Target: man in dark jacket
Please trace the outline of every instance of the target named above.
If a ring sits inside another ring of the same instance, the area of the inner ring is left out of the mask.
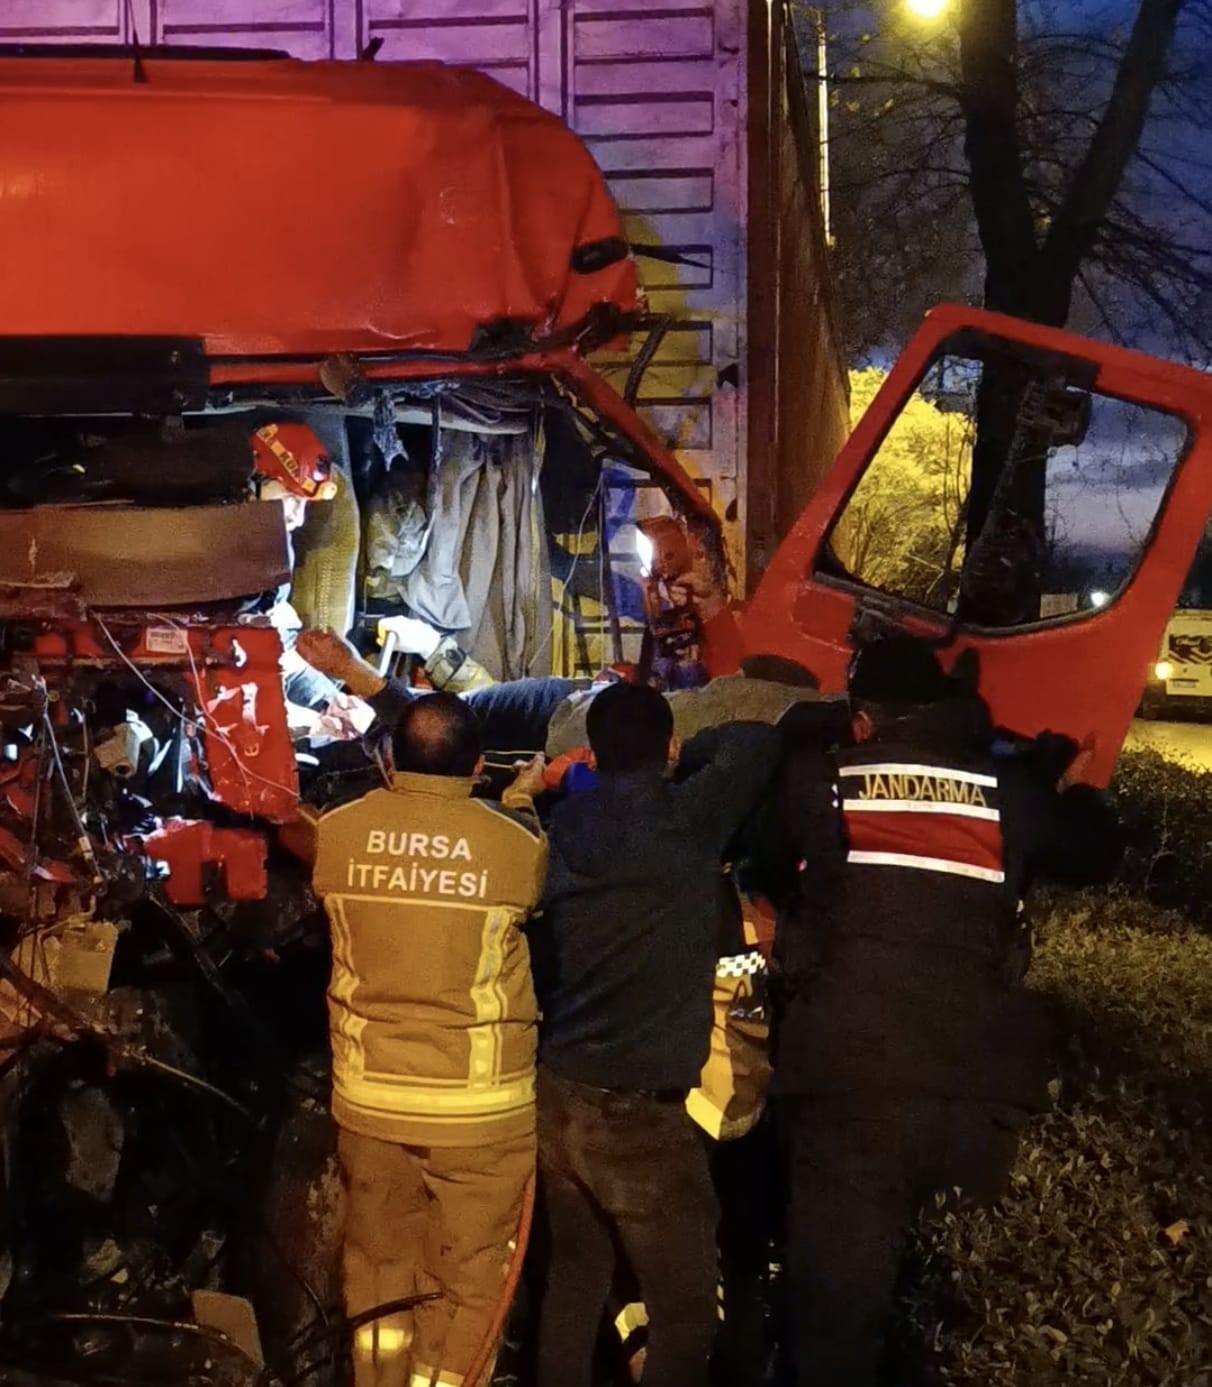
[[[790,1190],[788,1243],[797,1381],[804,1387],[873,1387],[907,1231],[934,1194],[956,1190],[981,1201],[997,1198],[1010,1172],[1020,1127],[1046,1100],[1048,1027],[1034,996],[1022,988],[1021,902],[1033,879],[1106,880],[1118,866],[1119,842],[1113,815],[1099,792],[1076,781],[1075,745],[1050,737],[1024,747],[993,737],[983,702],[958,692],[926,644],[897,636],[860,650],[850,677],[856,745],[832,754],[788,727],[781,810],[795,885],[782,896],[777,947],[787,987],[773,1080],[787,1131]]]
[[[684,1105],[708,1054],[721,898],[720,877],[724,848],[773,775],[779,751],[779,735],[769,726],[738,724],[709,732],[714,754],[705,767],[675,786],[664,777],[674,748],[672,712],[660,694],[642,685],[615,685],[598,695],[588,713],[588,734],[601,783],[559,805],[551,818],[548,880],[532,946],[540,1008],[539,1145],[549,1260],[540,1310],[539,1387],[589,1387],[593,1347],[613,1277],[616,1245],[627,1255],[649,1314],[650,1334],[644,1381],[654,1387],[702,1387],[715,1326],[716,1207],[703,1144]]]

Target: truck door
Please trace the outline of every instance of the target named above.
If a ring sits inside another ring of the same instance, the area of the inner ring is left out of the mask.
[[[978,310],[947,306],[933,311],[890,372],[818,492],[774,557],[745,614],[743,631],[750,653],[781,653],[811,668],[827,689],[841,689],[855,642],[894,628],[932,638],[949,666],[967,649],[979,657],[980,686],[996,722],[1029,736],[1047,728],[1095,743],[1095,778],[1108,779],[1212,505],[1212,380],[1189,368]]]

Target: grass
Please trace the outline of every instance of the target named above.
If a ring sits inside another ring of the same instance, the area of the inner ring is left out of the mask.
[[[923,1226],[903,1304],[902,1336],[916,1382],[987,1387],[1059,1387],[1064,1384],[1212,1387],[1212,932],[1212,775],[1172,765],[1147,751],[1126,757],[1115,786],[1131,841],[1121,884],[1109,892],[1054,895],[1037,904],[1037,948],[1028,984],[1047,995],[1060,1020],[1063,1039],[1052,1110],[1027,1128],[1009,1194],[995,1211],[939,1211]]]

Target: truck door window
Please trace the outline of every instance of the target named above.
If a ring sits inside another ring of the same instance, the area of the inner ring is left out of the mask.
[[[1187,425],[1175,415],[1095,392],[1081,380],[1080,363],[954,351],[938,357],[895,417],[835,522],[819,564],[822,574],[852,582],[978,628],[1009,629],[1045,620],[1075,617],[1113,602],[1135,571],[1187,443]],[[859,409],[875,394],[882,372],[856,372],[852,394]]]

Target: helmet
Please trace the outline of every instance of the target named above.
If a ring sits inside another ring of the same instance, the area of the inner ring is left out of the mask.
[[[330,500],[336,495],[337,487],[332,478],[331,461],[318,437],[307,425],[291,422],[267,424],[255,432],[252,439],[255,472],[266,480],[278,483],[290,493],[309,501]]]

